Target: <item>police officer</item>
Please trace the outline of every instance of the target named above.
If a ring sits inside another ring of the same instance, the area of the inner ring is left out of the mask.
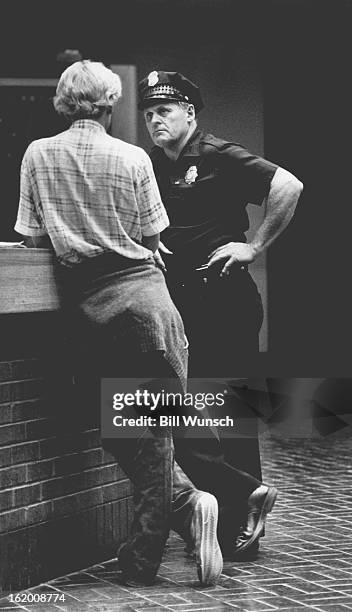
[[[198,129],[197,116],[204,106],[199,88],[181,73],[154,70],[140,82],[138,106],[143,112],[147,128],[154,144],[151,154],[154,170],[171,225],[162,234],[162,255],[167,271],[166,277],[171,295],[183,318],[190,345],[189,373],[191,377],[233,377],[251,363],[259,351],[259,333],[263,318],[261,297],[247,268],[286,227],[293,215],[302,187],[302,183],[289,172],[250,152],[240,145],[219,138]],[[195,484],[203,483],[213,490],[206,465],[219,459],[219,453],[225,453],[225,458],[240,467],[261,480],[258,446],[256,437],[251,448],[246,440],[246,457],[239,466],[234,446],[241,448],[240,441],[222,441],[220,451],[214,441],[194,440],[192,446],[183,447],[179,460]],[[249,203],[265,205],[264,217],[251,242],[247,243],[245,233],[250,226],[245,206]]]
[[[162,235],[163,243],[170,253],[163,256],[168,272],[168,280],[172,295],[183,316],[190,342],[190,373],[194,376],[234,376],[240,367],[253,363],[253,358],[259,351],[258,338],[263,316],[261,299],[248,267],[284,229],[292,217],[303,185],[289,172],[266,160],[251,153],[240,145],[223,140],[200,130],[197,125],[197,116],[204,106],[199,88],[182,74],[175,72],[152,71],[139,85],[139,109],[143,110],[147,129],[155,145],[150,154],[164,204],[169,214],[170,226]],[[265,218],[249,244],[245,234],[249,227],[246,205],[250,203],[265,206]]]

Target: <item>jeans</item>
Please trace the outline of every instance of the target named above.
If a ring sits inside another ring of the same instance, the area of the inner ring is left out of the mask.
[[[171,528],[178,532],[188,544],[190,540],[189,527],[194,504],[199,494],[193,484],[174,460],[174,446],[171,426],[137,427],[133,425],[131,435],[126,435],[125,428],[118,438],[102,438],[102,447],[111,454],[133,484],[134,492],[134,515],[127,542],[122,545],[119,552],[119,562],[125,578],[145,584],[151,584],[154,580],[161,561],[165,544]],[[153,377],[153,390],[157,391],[158,386],[167,392],[167,384],[172,385],[172,390],[182,391],[182,386],[160,351],[145,353],[137,353],[123,356],[123,362],[116,357],[114,365],[121,378],[137,377],[143,373],[145,378]],[[138,417],[141,411],[132,406],[124,409],[124,417]],[[95,383],[90,375],[91,385],[97,385],[96,375],[98,364],[93,364],[95,375]],[[101,370],[101,375],[105,376],[106,370]]]
[[[126,262],[124,258],[109,254],[94,258],[68,271],[61,270],[63,284],[66,288],[67,315],[71,319],[72,333],[77,351],[77,364],[86,383],[92,390],[92,399],[99,403],[98,392],[100,378],[150,379],[156,381],[162,391],[165,382],[172,379],[181,392],[187,372],[187,357],[182,320],[170,298],[162,273],[150,262]],[[171,514],[188,515],[188,502],[194,491],[192,483],[178,473],[174,478],[174,453],[171,427],[150,427],[133,427],[132,435],[101,439],[103,448],[112,454],[134,485],[134,516],[128,540],[120,549],[119,560],[123,572],[128,579],[147,584],[153,581],[158,569],[171,524]],[[182,520],[176,520],[177,525],[182,529]]]
[[[127,578],[148,584],[152,583],[158,570],[170,528],[178,532],[188,544],[191,540],[190,525],[194,504],[199,494],[192,483],[174,460],[174,451],[171,427],[153,427],[153,429],[141,427],[138,437],[113,439],[102,439],[103,448],[111,453],[134,485],[134,516],[128,539],[119,552],[119,561],[124,574]]]

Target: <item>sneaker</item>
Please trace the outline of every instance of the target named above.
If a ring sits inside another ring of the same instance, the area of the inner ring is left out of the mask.
[[[190,525],[190,529],[194,544],[195,555],[199,580],[202,585],[210,585],[216,583],[221,574],[223,566],[222,554],[217,539],[218,504],[216,498],[210,493],[203,492],[198,498],[194,507]]]

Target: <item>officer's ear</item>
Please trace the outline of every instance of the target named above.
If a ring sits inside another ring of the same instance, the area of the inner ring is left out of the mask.
[[[187,112],[188,118],[191,121],[195,119],[195,108],[193,104],[188,104]]]

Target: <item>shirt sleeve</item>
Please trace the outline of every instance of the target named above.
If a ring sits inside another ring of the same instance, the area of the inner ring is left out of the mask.
[[[223,161],[223,166],[229,179],[236,187],[241,194],[244,200],[248,203],[260,205],[269,192],[272,179],[278,167],[277,165],[261,157],[250,152],[245,148],[238,144],[230,143],[226,143],[218,152]]]
[[[136,194],[138,209],[139,209],[142,235],[149,236],[162,232],[169,224],[169,220],[164,206],[161,200],[160,193],[149,156],[145,153],[143,156],[142,163],[139,170],[136,187]]]
[[[16,223],[14,228],[16,232],[26,236],[43,236],[47,233],[40,217],[38,213],[33,192],[32,183],[33,177],[31,171],[31,152],[29,147],[25,153],[21,164],[20,183],[20,196],[19,205]]]

